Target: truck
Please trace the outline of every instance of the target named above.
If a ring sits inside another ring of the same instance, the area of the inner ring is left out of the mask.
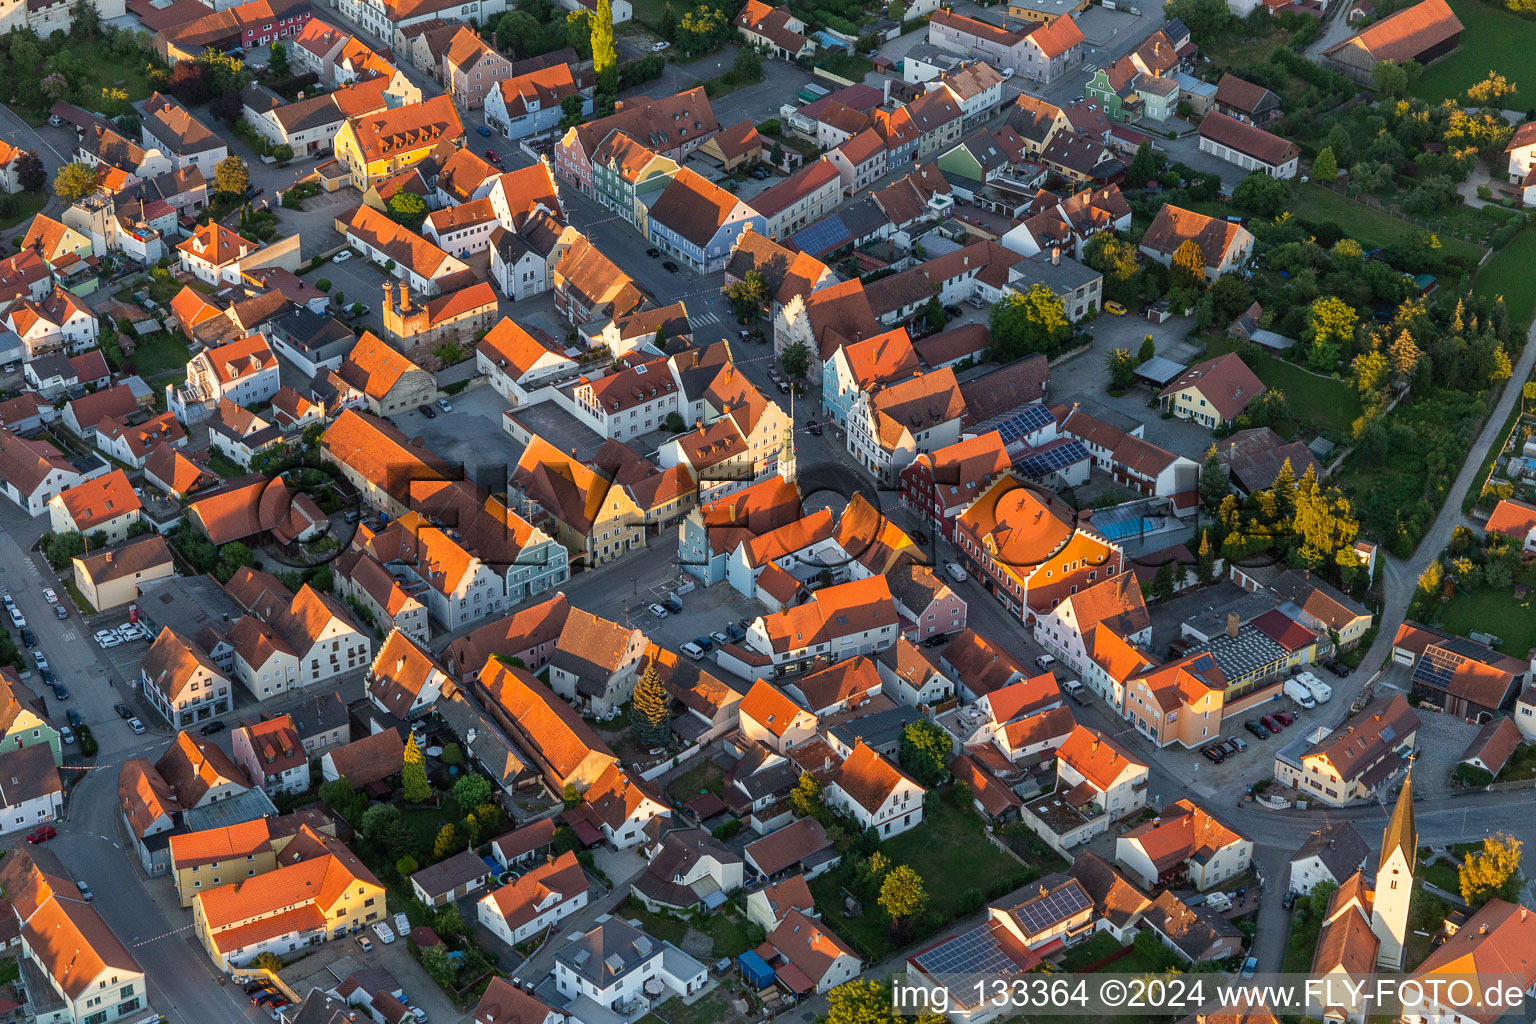
[[[1331,686],[1312,672],[1304,672],[1297,677],[1308,688],[1317,704],[1326,703],[1331,699],[1332,691]]]
[[[1293,700],[1303,708],[1310,709],[1316,706],[1316,702],[1309,688],[1298,678],[1287,679],[1283,688],[1284,695]]]
[[[830,94],[830,89],[810,82],[799,91],[797,98],[803,103],[809,104],[825,97]]]

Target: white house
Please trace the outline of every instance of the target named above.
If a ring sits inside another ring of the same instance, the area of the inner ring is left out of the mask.
[[[874,828],[883,839],[900,833],[922,823],[924,788],[860,740],[825,790],[825,801],[852,814],[865,829]]]
[[[9,833],[55,819],[63,805],[63,787],[48,743],[22,747],[0,754],[0,833]]]
[[[689,996],[703,988],[708,979],[706,967],[672,944],[653,938],[615,915],[555,952],[555,988],[568,999],[585,997],[607,1009],[658,1003],[674,995]],[[659,980],[663,991],[654,997],[646,991],[647,981]]]
[[[1185,799],[1164,808],[1162,814],[1118,837],[1116,844],[1116,860],[1149,888],[1160,888],[1182,877],[1201,892],[1207,891],[1248,870],[1252,860],[1253,843],[1223,824],[1193,802]]]
[[[505,317],[476,344],[477,371],[489,377],[492,387],[513,406],[527,404],[534,393],[556,382],[576,376],[579,364],[568,356],[545,346],[509,317]]]
[[[508,945],[517,945],[555,925],[561,920],[585,907],[588,900],[588,882],[572,851],[567,851],[482,897],[477,904],[477,920]]]
[[[1111,820],[1117,820],[1139,810],[1146,805],[1149,768],[1134,760],[1119,746],[1095,730],[1077,725],[1057,752],[1058,789],[1063,791],[1086,782],[1095,795],[1095,801]]]

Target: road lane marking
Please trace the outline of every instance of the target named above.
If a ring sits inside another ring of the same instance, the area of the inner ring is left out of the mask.
[[[192,929],[195,925],[189,924],[157,936],[151,938],[138,941],[132,944],[132,948],[137,948],[174,936]]]

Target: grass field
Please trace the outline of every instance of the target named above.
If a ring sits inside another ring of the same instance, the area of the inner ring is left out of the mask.
[[[1280,390],[1285,396],[1289,407],[1304,424],[1342,439],[1349,435],[1353,421],[1363,413],[1358,393],[1343,381],[1315,376],[1284,360],[1262,352],[1255,372],[1268,388]],[[1216,355],[1231,349],[1224,338],[1207,345],[1207,356]]]
[[[87,44],[73,43],[69,45],[73,54],[82,59],[86,67],[87,77],[81,91],[86,98],[86,106],[90,109],[99,109],[88,101],[92,98],[97,98],[103,88],[112,87],[123,88],[131,102],[148,98],[150,90],[148,85],[149,57],[139,54],[126,57],[113,52],[100,40]]]
[[[1507,101],[1505,107],[1522,110],[1526,102],[1521,96],[1536,95],[1531,85],[1536,82],[1536,47],[1531,46],[1532,35],[1536,32],[1536,22],[1480,0],[1450,0],[1450,5],[1463,26],[1458,49],[1425,70],[1413,93],[1433,104],[1445,98],[1464,100],[1465,89],[1486,77],[1490,69],[1496,70],[1514,84],[1527,86],[1525,93]]]
[[[1527,597],[1517,600],[1511,591],[1497,591],[1479,587],[1464,595],[1459,589],[1443,608],[1439,618],[1442,626],[1450,632],[1464,636],[1473,631],[1490,632],[1503,639],[1502,649],[1511,652],[1526,652],[1536,645],[1536,614],[1533,610],[1534,599],[1529,592]]]
[[[17,212],[9,217],[0,217],[0,230],[9,229],[33,218],[46,204],[50,194],[43,192],[23,192],[16,193],[13,198],[17,201]]]
[[[135,340],[135,352],[130,356],[126,356],[125,361],[133,363],[138,374],[148,381],[157,376],[174,371],[182,371],[189,356],[189,350],[184,338],[178,333],[166,331]]]
[[[1526,329],[1536,314],[1536,288],[1531,287],[1531,268],[1536,265],[1536,230],[1527,229],[1518,234],[1510,244],[1496,251],[1475,277],[1473,286],[1477,294],[1489,297],[1503,295],[1512,321]]]
[[[1298,185],[1291,206],[1292,213],[1312,221],[1332,221],[1340,225],[1348,236],[1364,244],[1367,248],[1388,246],[1406,237],[1418,227],[1410,222],[1386,212],[1372,209],[1337,193],[1311,183]],[[1483,248],[1458,238],[1442,235],[1440,241],[1447,256],[1460,255],[1471,265],[1481,258]]]

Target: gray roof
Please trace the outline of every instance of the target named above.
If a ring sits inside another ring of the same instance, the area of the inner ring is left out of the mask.
[[[184,819],[190,831],[201,831],[241,824],[265,817],[277,815],[277,809],[268,796],[259,788],[252,788],[236,795],[201,807],[184,811]]]
[[[195,640],[206,649],[211,649],[246,612],[224,590],[211,575],[190,577],[172,577],[140,584],[139,611],[157,634],[160,628],[169,628],[182,635]]]
[[[502,788],[508,788],[525,775],[531,773],[526,755],[508,738],[489,716],[462,698],[440,700],[434,707],[440,718],[461,739],[473,758]]]
[[[843,745],[852,748],[860,738],[867,745],[876,749],[898,741],[908,725],[925,717],[915,708],[903,704],[835,725],[829,732]]]
[[[1337,882],[1341,882],[1364,864],[1369,854],[1369,848],[1352,824],[1347,821],[1328,823],[1322,828],[1312,833],[1307,840],[1290,858],[1293,863],[1317,856]]]
[[[1160,385],[1166,385],[1179,376],[1187,368],[1186,364],[1179,363],[1166,357],[1154,355],[1152,358],[1137,366],[1135,371],[1138,376]]]
[[[617,918],[609,918],[556,952],[556,961],[566,966],[570,971],[599,988],[607,988],[650,960],[668,944]]]
[[[444,860],[417,871],[411,877],[412,883],[431,896],[442,896],[464,885],[483,886],[491,869],[473,850],[466,850]]]
[[[1210,653],[1229,682],[1254,671],[1283,661],[1289,654],[1286,648],[1255,627],[1244,623],[1235,637],[1222,633],[1216,635],[1204,644],[1191,649],[1188,653],[1203,651]]]
[[[1048,254],[1042,253],[1016,263],[1011,269],[1011,276],[1016,285],[1022,285],[1025,289],[1037,282],[1044,284],[1058,294],[1069,293],[1102,278],[1100,273],[1067,256],[1061,256],[1058,262],[1053,264]]]
[[[294,722],[296,731],[301,740],[316,735],[347,726],[349,719],[347,708],[337,692],[318,694],[307,696],[303,703],[292,708],[288,711]],[[343,742],[348,738],[344,735]]]

